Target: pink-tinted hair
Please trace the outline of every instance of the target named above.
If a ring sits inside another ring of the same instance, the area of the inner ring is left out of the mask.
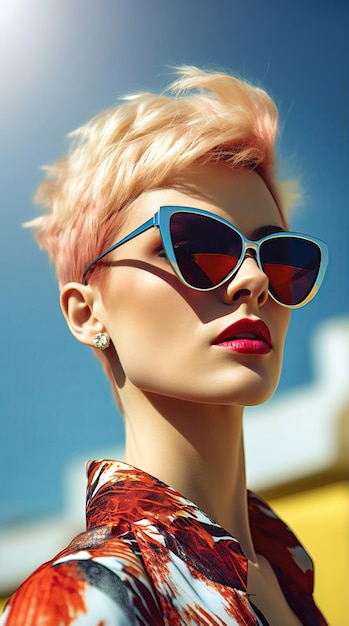
[[[56,268],[58,279],[61,286],[70,281],[81,281],[83,271],[88,263],[114,242],[127,206],[144,191],[168,186],[188,168],[211,162],[223,162],[233,168],[242,167],[256,170],[271,192],[284,219],[293,194],[285,191],[286,185],[277,181],[275,165],[275,143],[278,127],[278,114],[276,106],[266,92],[226,73],[206,71],[190,66],[178,69],[178,78],[163,95],[143,93],[126,98],[116,107],[101,113],[86,124],[70,134],[71,144],[69,154],[46,168],[47,177],[38,189],[35,200],[44,208],[43,214],[27,224],[34,229],[39,245],[47,251]],[[97,265],[92,275],[97,280],[98,272]]]

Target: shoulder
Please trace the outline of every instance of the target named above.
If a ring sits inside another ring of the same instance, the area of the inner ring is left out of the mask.
[[[158,608],[151,584],[147,576],[140,557],[136,555],[128,542],[114,536],[111,529],[99,529],[95,532],[84,533],[76,538],[69,547],[52,560],[38,568],[20,587],[8,602],[0,622],[0,626],[47,626],[71,626],[78,618],[80,626],[96,626],[102,623],[118,626],[130,626],[141,624],[154,626],[160,624]]]
[[[284,523],[267,503],[258,496],[250,492],[248,493],[251,529],[254,543],[257,552],[266,558],[272,567],[285,597],[291,607],[302,623],[325,626],[326,622],[316,605],[313,598],[313,589],[314,575],[312,559],[292,530]]]
[[[293,576],[298,579],[304,571],[309,573],[308,578],[309,584],[313,569],[313,563],[311,558],[298,538],[290,528],[277,514],[268,503],[250,491],[248,495],[250,520],[253,538],[257,550],[263,555],[268,556],[268,560],[276,562],[277,554],[281,560],[279,566],[283,565],[285,567],[294,569]],[[310,587],[307,591],[311,591]]]

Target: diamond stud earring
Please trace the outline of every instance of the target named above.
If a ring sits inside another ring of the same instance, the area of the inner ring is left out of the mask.
[[[108,335],[104,333],[100,332],[95,335],[93,340],[94,346],[98,348],[103,351],[104,350],[109,347],[110,343],[110,339]]]

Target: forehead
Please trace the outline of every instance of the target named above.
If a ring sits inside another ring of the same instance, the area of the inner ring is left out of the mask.
[[[130,205],[123,229],[125,234],[136,228],[156,213],[160,206],[167,205],[192,207],[209,211],[228,220],[247,236],[251,236],[253,232],[269,225],[283,227],[283,219],[277,206],[271,194],[263,181],[257,173],[252,170],[234,170],[224,165],[217,164],[203,167],[187,173],[168,187],[144,192]]]

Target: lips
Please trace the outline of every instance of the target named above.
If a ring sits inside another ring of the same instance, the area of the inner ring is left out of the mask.
[[[246,318],[240,320],[226,328],[214,341],[213,344],[236,352],[250,354],[266,354],[271,351],[272,345],[271,335],[268,326],[261,320],[255,320]]]

